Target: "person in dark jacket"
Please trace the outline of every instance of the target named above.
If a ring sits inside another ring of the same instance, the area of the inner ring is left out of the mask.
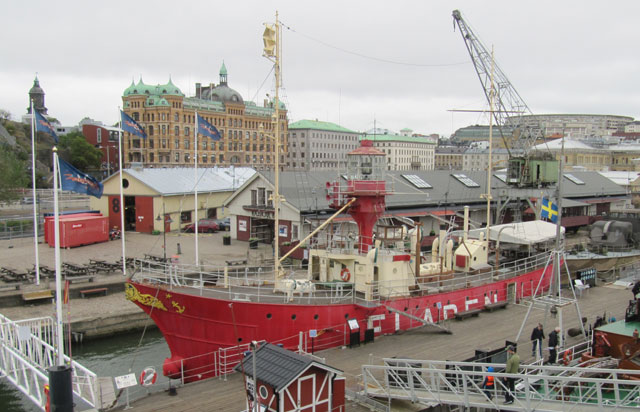
[[[532,348],[532,356],[542,358],[542,343],[545,338],[545,335],[543,329],[543,324],[539,323],[533,330],[531,334]],[[537,348],[537,353],[535,352]],[[538,357],[537,355],[538,352]]]
[[[560,328],[556,327],[549,335],[549,358],[547,363],[551,364],[555,364],[557,360],[557,350],[559,346],[559,338]]]

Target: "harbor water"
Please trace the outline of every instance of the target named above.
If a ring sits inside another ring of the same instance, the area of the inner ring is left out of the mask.
[[[112,377],[134,373],[139,377],[141,372],[148,367],[152,367],[161,375],[163,362],[170,352],[164,339],[156,328],[145,332],[143,337],[142,332],[124,335],[120,335],[104,339],[88,341],[72,346],[72,358],[101,377]],[[36,412],[41,410],[9,382],[6,378],[2,377],[0,381],[0,411],[9,412]],[[146,395],[147,391],[161,390],[151,386],[146,388],[137,387],[131,391],[131,399]],[[120,403],[124,402],[124,397]]]

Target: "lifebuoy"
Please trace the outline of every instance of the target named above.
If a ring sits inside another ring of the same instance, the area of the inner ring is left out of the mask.
[[[341,279],[345,282],[348,282],[350,279],[350,272],[348,268],[346,267],[345,267],[341,270],[340,275]]]
[[[571,362],[572,358],[571,352],[569,349],[565,351],[563,355],[563,363],[566,367]]]
[[[157,374],[154,368],[150,367],[148,367],[143,370],[140,376],[140,384],[143,386],[149,386],[155,383],[157,379]]]

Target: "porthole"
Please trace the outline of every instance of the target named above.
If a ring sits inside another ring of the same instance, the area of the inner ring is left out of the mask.
[[[238,342],[242,342],[242,338],[238,338],[237,340]]]
[[[296,314],[292,314],[291,319],[294,320],[296,319]]]
[[[266,316],[267,319],[271,319],[272,318],[272,314],[270,313],[269,312]]]
[[[317,314],[314,315],[314,320],[317,320],[319,317],[319,315]]]
[[[129,184],[128,178],[127,180],[126,178],[122,180],[122,184],[123,188],[128,188]]]
[[[348,319],[349,318],[349,314],[347,313],[344,315],[345,319]]]

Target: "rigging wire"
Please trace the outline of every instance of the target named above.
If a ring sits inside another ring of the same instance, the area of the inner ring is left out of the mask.
[[[342,52],[348,54],[354,55],[362,58],[395,65],[417,67],[448,67],[452,66],[465,65],[470,63],[470,61],[449,63],[433,64],[416,63],[408,62],[402,62],[368,55],[354,51],[345,49],[331,44],[300,32],[289,26],[281,22],[282,27],[307,39],[316,42],[325,46]]]

